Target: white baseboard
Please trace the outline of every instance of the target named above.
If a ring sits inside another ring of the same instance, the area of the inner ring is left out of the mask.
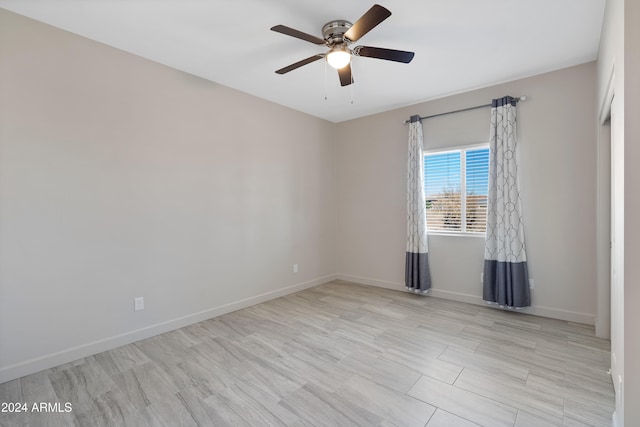
[[[591,314],[576,312],[541,306],[532,305],[531,307],[524,308],[516,310],[517,312],[572,322],[590,325],[595,325],[595,315]],[[436,289],[432,289],[432,296],[451,300],[492,307],[479,296],[454,292]],[[500,308],[495,306],[492,308]]]
[[[332,274],[309,281],[292,285],[287,287],[209,309],[128,332],[39,357],[15,364],[0,368],[0,384],[18,378],[112,349],[205,320],[296,292],[335,280],[337,276]]]
[[[374,286],[389,289],[402,291],[406,290],[404,283],[391,282],[368,278],[367,278],[339,273],[334,276],[338,280],[342,280],[362,284]]]
[[[109,350],[195,323],[309,288],[338,279],[373,286],[400,291],[405,291],[404,283],[386,281],[338,273],[326,276],[227,304],[156,324],[115,336],[110,337],[4,367],[0,369],[0,384],[27,375],[67,363],[105,351]],[[574,312],[539,306],[534,306],[517,311],[525,313],[579,323],[595,325],[595,315]],[[480,296],[454,292],[434,288],[430,294],[434,297],[480,305],[487,306]]]
[[[582,313],[541,306],[534,306],[521,309],[517,309],[518,312],[583,324],[591,325],[595,325],[595,314]],[[479,295],[474,295],[432,288],[430,295],[434,297],[490,307]],[[336,279],[395,290],[404,291],[405,287],[404,283],[384,281],[339,273],[337,273]]]

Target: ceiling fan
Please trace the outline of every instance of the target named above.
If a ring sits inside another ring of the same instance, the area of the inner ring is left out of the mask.
[[[337,20],[331,21],[324,25],[322,29],[323,39],[283,25],[276,25],[270,30],[319,45],[325,45],[329,47],[329,52],[315,55],[292,64],[276,71],[277,74],[284,74],[303,66],[321,59],[326,58],[328,64],[338,70],[341,86],[346,86],[354,83],[350,64],[353,55],[407,63],[411,62],[414,56],[413,52],[366,46],[348,47],[351,43],[355,42],[390,16],[392,12],[376,3],[361,17],[354,23],[343,20]]]

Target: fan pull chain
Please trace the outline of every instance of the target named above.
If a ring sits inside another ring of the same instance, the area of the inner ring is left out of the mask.
[[[324,98],[326,102],[328,98],[327,95],[327,62],[325,58],[324,63]]]
[[[351,82],[350,86],[351,98],[350,102],[353,106],[354,102],[354,93],[353,72],[353,62],[355,61],[351,61],[350,74],[352,75],[350,76]]]

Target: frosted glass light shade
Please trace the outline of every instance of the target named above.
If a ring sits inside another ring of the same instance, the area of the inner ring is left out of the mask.
[[[344,67],[350,63],[351,58],[351,54],[344,48],[333,48],[327,55],[326,60],[330,66],[336,69],[340,69]]]

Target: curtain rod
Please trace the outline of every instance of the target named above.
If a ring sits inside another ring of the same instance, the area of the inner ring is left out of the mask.
[[[472,107],[451,111],[422,117],[419,118],[422,120],[442,116],[456,113],[468,111],[482,108],[491,107],[492,105],[491,103]],[[512,98],[517,102],[521,101],[523,102],[527,100],[527,96],[522,96]],[[402,123],[406,124],[410,123],[410,120],[406,120]]]

